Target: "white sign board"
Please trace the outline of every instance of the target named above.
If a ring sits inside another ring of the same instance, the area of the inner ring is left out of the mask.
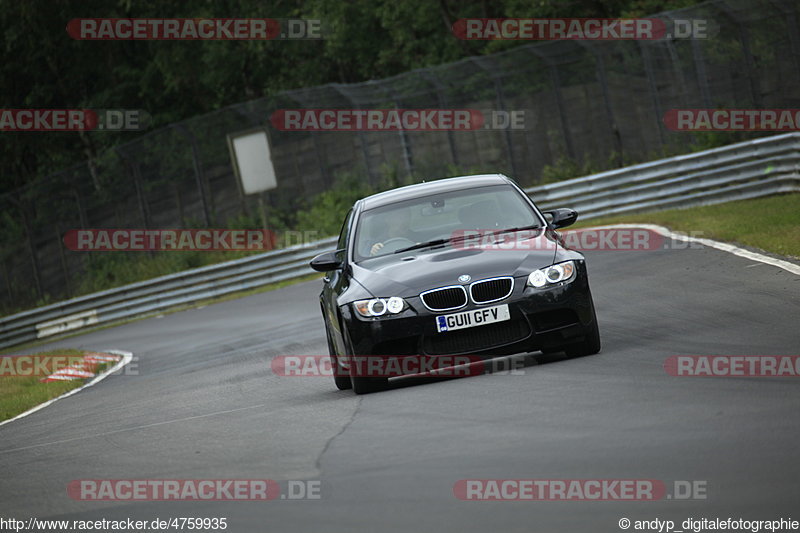
[[[234,167],[242,186],[243,193],[248,195],[258,193],[275,188],[277,184],[276,176],[271,156],[267,135],[264,130],[256,130],[242,133],[229,135],[229,144]]]

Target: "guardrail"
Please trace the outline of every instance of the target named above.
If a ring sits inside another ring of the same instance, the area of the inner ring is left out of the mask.
[[[313,273],[308,263],[314,256],[329,249],[336,242],[336,238],[328,238],[308,244],[264,253],[226,262],[193,269],[80,297],[23,312],[0,319],[0,347],[6,347],[90,326],[94,326],[151,314],[177,306],[188,304]]]
[[[570,207],[577,210],[583,219],[613,214],[718,203],[785,192],[800,192],[800,132],[748,141],[720,148],[655,161],[547,185],[526,189],[541,208]],[[16,314],[0,319],[0,348],[79,329],[150,314],[183,304],[188,304],[313,273],[307,262],[316,254],[331,248],[337,239],[329,238],[311,243],[190,270],[76,298]]]
[[[800,191],[800,132],[757,139],[710,150],[645,163],[542,186],[526,189],[541,208],[569,207],[578,211],[581,219],[651,210],[697,206],[751,198],[784,192]]]

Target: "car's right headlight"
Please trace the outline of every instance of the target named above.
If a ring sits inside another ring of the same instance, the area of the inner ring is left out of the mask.
[[[369,318],[376,318],[388,314],[397,314],[403,311],[406,307],[405,301],[399,297],[392,297],[387,299],[383,298],[375,298],[367,300],[362,300],[353,302],[353,307],[362,317]]]
[[[574,277],[575,271],[575,266],[573,261],[565,261],[567,262],[558,263],[545,268],[536,270],[530,273],[526,284],[535,288],[545,288],[545,287],[558,284],[562,282],[569,281]]]

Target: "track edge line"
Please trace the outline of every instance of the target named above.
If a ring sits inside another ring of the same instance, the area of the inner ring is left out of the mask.
[[[660,225],[641,223],[643,224],[625,223],[615,224],[596,226],[587,229],[641,228],[653,231],[671,239],[698,243],[748,259],[760,262],[783,269],[793,274],[800,275],[800,265],[787,261],[770,257],[762,254],[741,248],[731,244],[704,238],[692,237],[684,234],[672,232],[669,228]]]
[[[66,398],[98,383],[110,375],[120,370],[132,361],[133,353],[120,350],[99,350],[98,353],[104,353],[121,356],[123,358],[109,369],[95,376],[92,380],[77,388],[69,391],[55,398],[51,399],[28,410],[14,417],[0,422],[0,428],[4,425],[28,416],[54,403],[59,400]]]

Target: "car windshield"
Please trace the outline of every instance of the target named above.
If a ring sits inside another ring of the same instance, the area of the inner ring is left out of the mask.
[[[457,237],[467,231],[498,231],[511,228],[538,226],[541,222],[529,204],[516,189],[507,185],[495,185],[462,190],[452,191],[408,200],[368,210],[361,213],[357,227],[354,253],[356,262],[393,253],[417,244]]]

